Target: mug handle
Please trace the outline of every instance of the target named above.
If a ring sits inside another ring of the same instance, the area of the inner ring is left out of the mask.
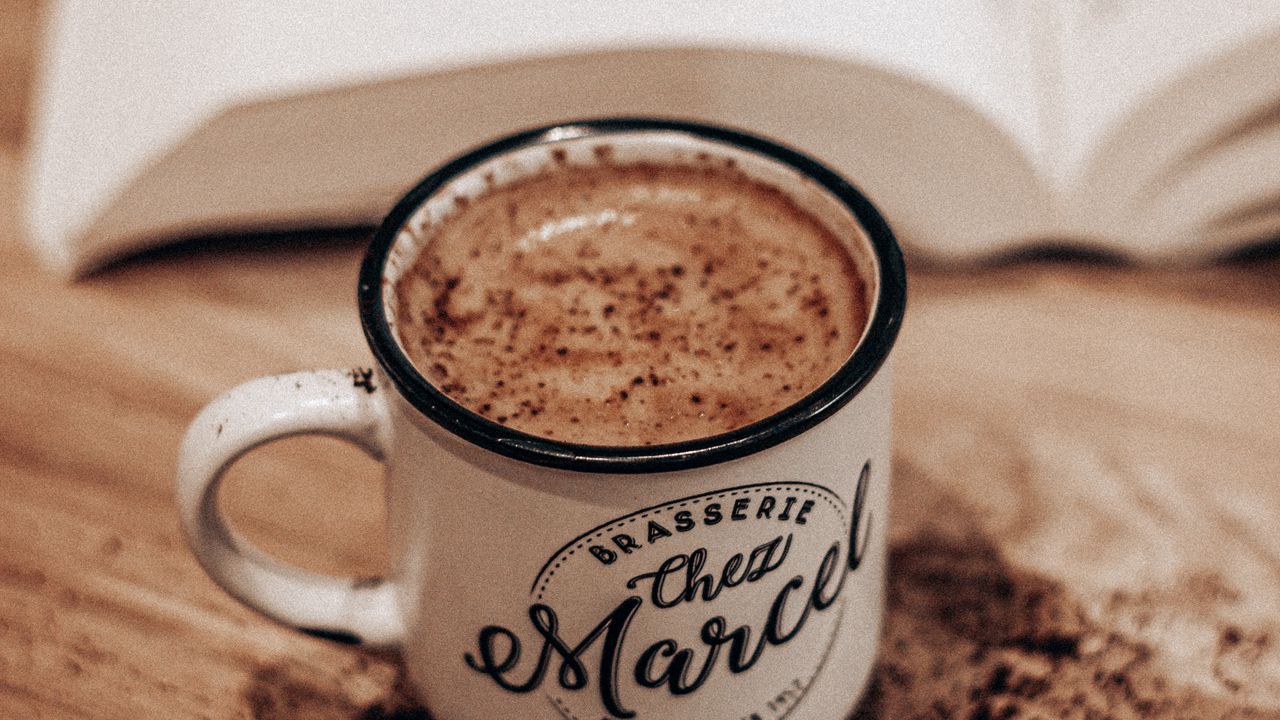
[[[394,646],[403,637],[403,625],[392,581],[337,577],[311,572],[268,556],[230,528],[217,507],[218,489],[225,470],[248,451],[273,440],[301,434],[327,434],[354,443],[376,460],[383,461],[390,443],[390,423],[385,398],[371,369],[302,372],[261,378],[239,385],[207,405],[191,423],[180,447],[176,479],[181,524],[191,548],[208,575],[233,597],[267,616],[318,637],[350,643]]]

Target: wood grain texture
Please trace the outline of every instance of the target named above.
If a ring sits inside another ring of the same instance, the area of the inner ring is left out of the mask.
[[[0,0],[0,143],[15,145],[25,138],[27,127],[27,109],[35,78],[35,46],[38,39],[43,3],[36,0]]]
[[[912,273],[908,319],[895,357],[897,413],[889,612],[878,673],[859,715],[866,718],[1114,717],[1280,717],[1280,260],[1255,261],[1180,273],[1068,262],[1026,261],[981,271]],[[181,539],[173,506],[172,475],[179,435],[200,406],[230,385],[266,373],[368,362],[354,308],[354,280],[363,239],[340,235],[261,239],[155,253],[67,287],[42,274],[19,240],[19,134],[5,130],[0,145],[0,718],[421,718],[426,714],[408,699],[397,659],[308,638],[263,620],[224,595],[204,576]],[[355,450],[324,440],[299,438],[259,451],[232,470],[227,501],[233,519],[267,549],[315,569],[372,575],[384,567],[379,469]],[[5,56],[30,56],[30,36],[0,32]],[[22,116],[22,102],[6,95],[0,103],[6,129]],[[32,4],[0,1],[0,17],[28,17]]]

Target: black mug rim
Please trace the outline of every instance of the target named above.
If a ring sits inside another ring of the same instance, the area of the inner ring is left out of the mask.
[[[387,376],[407,401],[427,418],[463,440],[506,457],[544,467],[583,472],[626,474],[666,472],[696,468],[740,458],[782,443],[826,419],[850,401],[873,378],[887,358],[898,334],[906,304],[906,275],[901,250],[889,226],[869,199],[840,175],[802,152],[749,133],[699,122],[645,117],[619,117],[563,122],[514,133],[460,155],[431,172],[401,198],[376,230],[359,271],[358,304],[362,327],[373,354]],[[384,268],[399,231],[422,204],[452,180],[493,157],[528,146],[563,140],[637,132],[681,133],[748,151],[786,165],[819,184],[849,211],[867,235],[879,265],[877,298],[863,338],[847,361],[821,386],[777,413],[736,430],[687,441],[647,446],[604,446],[569,443],[528,434],[484,418],[449,398],[420,375],[403,351],[390,326],[383,301]]]

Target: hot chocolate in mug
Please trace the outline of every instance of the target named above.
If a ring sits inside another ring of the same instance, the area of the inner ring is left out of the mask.
[[[694,123],[646,119],[607,119],[564,124],[511,135],[460,157],[430,174],[393,209],[377,232],[361,268],[358,293],[361,321],[377,368],[308,372],[251,380],[210,403],[191,424],[181,448],[176,481],[182,526],[204,570],[232,596],[275,620],[328,639],[397,647],[425,707],[441,720],[509,718],[689,718],[831,720],[854,709],[874,663],[883,610],[890,469],[890,355],[905,307],[905,273],[899,248],[887,224],[868,200],[839,175],[796,151],[748,134]],[[416,370],[396,336],[396,284],[414,260],[424,233],[471,198],[536,174],[554,161],[583,167],[607,161],[672,166],[722,160],[746,176],[781,191],[840,239],[859,271],[868,320],[849,359],[804,397],[764,419],[727,432],[673,443],[625,446],[580,445],[523,433],[457,404]],[[326,434],[350,440],[384,463],[392,572],[379,581],[318,575],[268,557],[231,531],[217,508],[219,477],[237,458],[262,443],[296,434]]]

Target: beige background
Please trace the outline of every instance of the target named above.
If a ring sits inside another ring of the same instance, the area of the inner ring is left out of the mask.
[[[1178,273],[1060,259],[1025,259],[983,270],[913,272],[910,308],[897,356],[896,463],[889,618],[880,665],[863,717],[1280,717],[1280,263],[1273,256]],[[354,278],[364,239],[350,234],[258,239],[156,252],[68,287],[40,273],[21,241],[17,196],[38,9],[31,2],[0,0],[0,650],[0,717],[181,718],[424,718],[405,697],[396,659],[304,637],[256,617],[214,588],[183,545],[172,506],[171,476],[179,434],[200,405],[234,383],[260,374],[365,361],[354,305]],[[313,568],[375,574],[382,566],[380,484],[375,464],[337,443],[306,439],[283,442],[240,463],[230,477],[229,512],[262,545]]]

